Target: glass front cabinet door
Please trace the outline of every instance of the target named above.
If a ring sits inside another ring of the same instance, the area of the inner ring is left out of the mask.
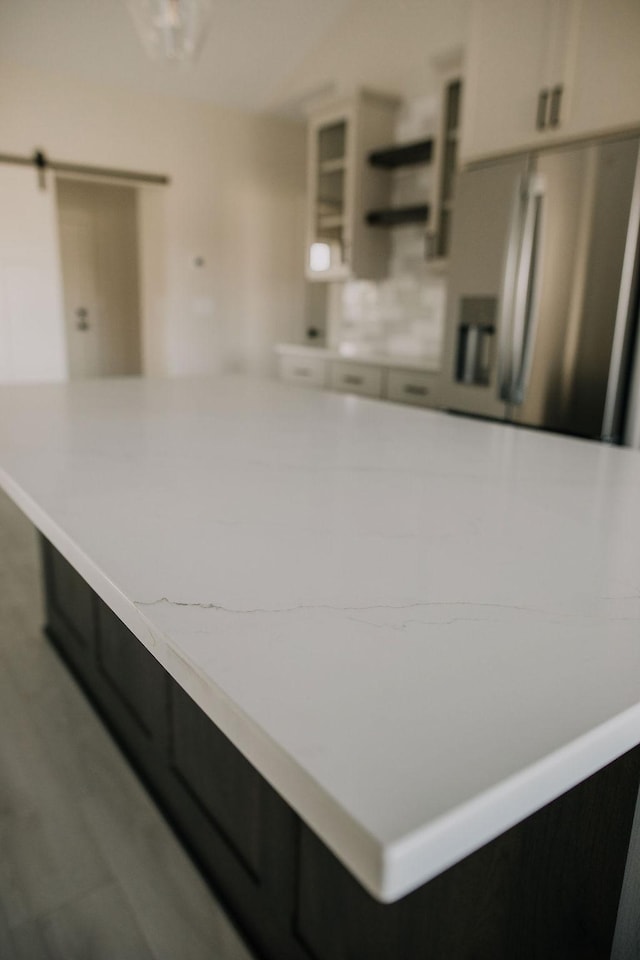
[[[306,273],[309,280],[375,279],[384,276],[387,268],[389,240],[387,232],[367,225],[365,221],[367,209],[388,203],[389,179],[384,172],[376,171],[367,164],[368,153],[381,145],[392,141],[397,101],[393,98],[362,91],[354,96],[327,104],[310,115],[308,126],[308,192]]]

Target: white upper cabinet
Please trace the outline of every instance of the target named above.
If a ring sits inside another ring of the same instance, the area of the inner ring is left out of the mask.
[[[640,0],[473,0],[468,52],[460,154],[463,163],[524,149],[537,149],[562,140],[609,132],[640,123]]]
[[[547,5],[545,1],[527,2],[520,0],[477,0],[472,7],[471,28],[465,75],[465,98],[460,143],[461,162],[515,149],[530,141],[536,132],[538,96],[544,85],[547,56]]]
[[[387,231],[367,225],[365,216],[369,210],[389,206],[390,181],[387,172],[370,167],[366,161],[371,150],[392,142],[398,101],[394,98],[361,90],[357,95],[324,106],[311,115],[308,125],[308,186],[306,275],[311,280],[377,279],[385,275],[388,266],[389,238]]]
[[[575,51],[575,67],[567,123],[569,132],[576,135],[594,132],[607,132],[640,125],[640,0],[580,0]]]

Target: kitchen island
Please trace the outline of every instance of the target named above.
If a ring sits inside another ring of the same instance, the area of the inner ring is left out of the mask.
[[[0,390],[0,483],[43,534],[49,633],[255,945],[266,956],[334,960],[358,957],[599,957],[609,955],[640,778],[640,458],[635,451],[254,380],[232,378],[194,381],[118,380]],[[625,906],[625,930],[634,924]]]

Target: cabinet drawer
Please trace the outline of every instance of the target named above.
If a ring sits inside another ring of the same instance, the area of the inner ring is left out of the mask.
[[[417,371],[392,369],[388,371],[386,391],[386,398],[393,401],[428,407],[435,406],[437,401],[438,375]]]
[[[382,368],[365,364],[353,363],[342,361],[334,361],[331,366],[331,388],[338,391],[374,397],[380,397],[382,393]]]
[[[322,389],[325,385],[325,360],[319,357],[313,357],[290,355],[281,355],[279,359],[279,375],[281,380],[295,383],[304,386]]]

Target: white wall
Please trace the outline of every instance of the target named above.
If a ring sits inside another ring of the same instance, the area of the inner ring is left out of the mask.
[[[303,260],[304,252],[304,131],[300,124],[173,98],[135,94],[6,65],[0,65],[0,153],[30,154],[38,146],[54,159],[167,174],[172,178],[170,187],[142,188],[140,202],[144,369],[153,374],[191,375],[229,368],[261,372],[271,368],[271,343],[291,338],[300,325],[304,304]],[[204,267],[193,266],[196,256],[204,259]]]
[[[436,73],[438,60],[466,42],[471,0],[353,0],[346,12],[334,25],[321,44],[293,71],[274,97],[274,104],[292,108],[299,101],[319,91],[333,88],[336,93],[347,92],[357,86],[366,86],[410,99],[428,94],[434,90],[437,79]]]

